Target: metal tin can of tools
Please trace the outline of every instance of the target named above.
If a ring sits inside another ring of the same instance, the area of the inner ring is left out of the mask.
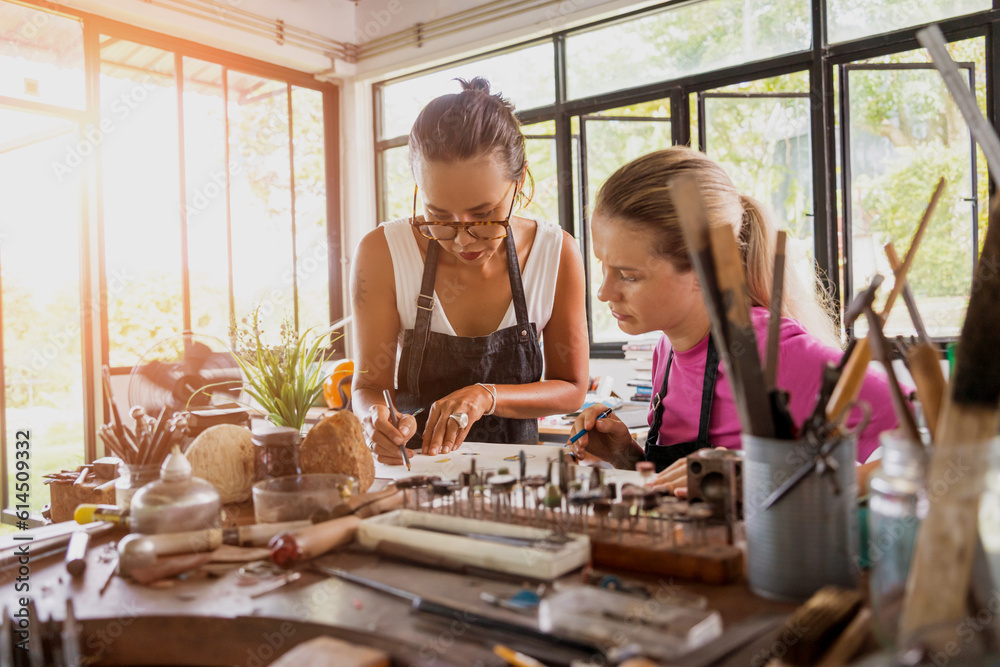
[[[761,438],[744,434],[742,439],[745,453],[743,468],[744,506],[747,540],[747,575],[750,588],[757,594],[772,599],[804,601],[826,584],[853,589],[857,584],[858,569],[857,486],[855,463],[857,441],[855,436],[845,437],[829,454],[836,465],[836,471],[831,467],[824,473],[814,470],[779,500],[765,510],[761,508],[765,499],[800,468],[816,457],[822,443]]]

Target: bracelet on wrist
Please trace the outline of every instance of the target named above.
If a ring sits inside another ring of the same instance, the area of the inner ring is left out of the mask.
[[[482,383],[476,383],[476,386],[481,387],[489,393],[492,399],[492,403],[490,409],[484,413],[484,416],[489,416],[494,414],[497,404],[497,394],[495,385],[489,385]]]

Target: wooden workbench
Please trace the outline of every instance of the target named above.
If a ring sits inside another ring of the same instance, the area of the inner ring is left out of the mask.
[[[71,599],[81,624],[82,646],[95,665],[266,665],[293,646],[322,634],[388,651],[396,665],[501,665],[489,648],[498,638],[484,638],[461,617],[440,620],[410,613],[408,603],[365,588],[304,570],[300,581],[256,598],[252,595],[266,587],[266,582],[248,586],[239,585],[236,568],[216,578],[201,574],[153,587],[142,586],[116,576],[108,578],[115,564],[112,541],[122,533],[98,538],[88,554],[88,566],[82,579],[71,579],[58,556],[31,562],[31,590],[41,618],[64,618],[67,599]],[[520,590],[518,585],[438,572],[386,560],[359,551],[349,550],[319,558],[320,562],[425,596],[442,597],[475,611],[523,623],[529,616],[487,605],[478,598],[483,590],[500,596]],[[710,607],[720,610],[726,628],[758,614],[788,614],[795,605],[764,600],[751,594],[743,584],[717,587],[645,578],[645,582],[663,587],[676,586],[708,597]],[[548,664],[557,664],[568,657],[564,652],[546,656],[542,647],[507,636],[502,643],[533,653]],[[13,609],[12,572],[0,574],[4,604]],[[580,580],[575,572],[563,580]]]

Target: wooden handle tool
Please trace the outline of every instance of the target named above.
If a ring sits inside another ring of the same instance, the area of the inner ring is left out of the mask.
[[[724,325],[724,311],[718,286],[710,238],[710,221],[699,192],[697,183],[693,176],[684,175],[674,178],[670,183],[671,196],[677,212],[682,232],[707,308],[713,337],[721,344],[727,339]],[[724,357],[723,364],[729,364]]]
[[[991,205],[988,228],[973,280],[973,287],[957,350],[953,378],[937,430],[927,478],[929,509],[920,529],[909,577],[900,632],[903,641],[915,638],[922,628],[940,624],[957,623],[964,617],[978,530],[980,492],[985,470],[983,459],[997,432],[1000,397],[1000,317],[1000,230],[1000,201],[995,198]]]
[[[788,234],[782,229],[777,234],[769,318],[766,348],[766,359],[764,368],[766,385],[769,390],[773,390],[776,386],[781,311],[782,305],[786,239]]]
[[[765,437],[773,437],[774,427],[768,395],[764,388],[764,382],[756,343],[746,345],[746,333],[753,336],[742,273],[742,263],[736,249],[736,260],[732,259],[731,250],[735,250],[735,241],[731,228],[724,227],[717,231],[713,230],[695,179],[689,175],[675,177],[670,183],[671,193],[691,259],[705,300],[714,341],[733,387],[734,398],[743,428],[748,432]],[[728,235],[730,243],[721,247],[717,256],[713,234]],[[739,338],[741,349],[734,349],[737,342],[730,337],[735,333]],[[721,283],[722,279],[727,281],[725,292]],[[725,263],[733,266],[720,265],[720,255]],[[752,361],[746,357],[752,353]]]
[[[745,430],[756,436],[770,438],[775,437],[775,426],[770,403],[768,388],[765,383],[753,323],[750,316],[750,300],[743,271],[743,264],[732,228],[718,225],[710,230],[711,245],[716,268],[718,285],[725,310],[726,346],[722,356],[730,356],[730,382],[738,408],[742,405],[741,415]]]
[[[927,425],[932,435],[936,432],[941,405],[947,386],[936,347],[927,338],[926,332],[923,328],[915,303],[911,307],[911,300],[905,297],[910,288],[907,284],[904,288],[904,300],[911,311],[911,318],[920,335],[919,342],[906,350],[905,357],[915,384]],[[900,267],[900,262],[893,244],[889,243],[884,248],[891,267],[895,273]]]
[[[830,398],[826,412],[828,420],[835,421],[847,406],[855,400],[860,390],[871,359],[871,350],[866,339],[859,339]],[[914,260],[917,250],[945,188],[947,181],[942,177],[938,182],[932,195],[930,202],[921,219],[899,271],[894,271],[895,279],[893,287],[887,298],[881,314],[882,320],[886,320],[905,283],[906,275]]]
[[[333,549],[353,542],[361,520],[358,516],[350,515],[327,521],[293,532],[279,534],[272,539],[269,545],[271,552],[270,559],[280,567],[289,568],[304,561],[321,555]]]

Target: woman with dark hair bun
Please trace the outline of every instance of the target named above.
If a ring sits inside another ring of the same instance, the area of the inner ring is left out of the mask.
[[[453,451],[463,442],[538,443],[537,417],[577,410],[584,400],[588,379],[588,343],[582,260],[575,240],[558,227],[514,215],[530,201],[532,183],[525,154],[524,138],[512,105],[478,77],[470,81],[459,80],[463,91],[435,98],[420,113],[409,134],[409,164],[416,184],[412,217],[386,222],[362,238],[353,266],[352,293],[358,356],[352,396],[355,413],[362,419],[370,448],[383,463],[402,464],[400,445],[408,442],[428,455]],[[388,389],[399,412],[392,413],[383,396]]]

